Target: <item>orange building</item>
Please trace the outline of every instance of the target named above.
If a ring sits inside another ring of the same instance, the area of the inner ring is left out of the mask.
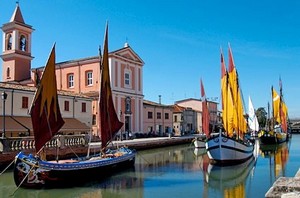
[[[109,59],[111,83],[115,107],[117,112],[119,112],[120,119],[124,124],[120,132],[130,131],[134,133],[143,131],[143,68],[144,62],[132,48],[126,42],[124,47],[109,53]],[[2,26],[3,36],[3,52],[1,56],[3,61],[2,74],[2,81],[7,82],[20,83],[18,84],[33,86],[38,78],[43,73],[43,67],[31,68],[31,61],[33,58],[31,54],[32,33],[34,29],[24,21],[19,5],[17,4],[14,12],[9,22]],[[82,94],[93,98],[92,109],[93,131],[95,132],[97,127],[98,102],[100,82],[100,73],[99,56],[84,58],[57,63],[56,68],[57,86],[59,90],[64,90]],[[67,103],[60,108],[66,108]]]

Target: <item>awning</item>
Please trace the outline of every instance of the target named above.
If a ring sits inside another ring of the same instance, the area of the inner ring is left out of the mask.
[[[32,122],[30,117],[20,116],[5,116],[5,131],[8,132],[28,132],[33,131],[32,126]],[[90,131],[91,128],[86,125],[86,124],[81,122],[77,119],[73,118],[64,118],[65,123],[61,129],[60,132],[86,132]],[[3,132],[3,126],[4,128],[3,121],[3,116],[0,116],[0,132]]]

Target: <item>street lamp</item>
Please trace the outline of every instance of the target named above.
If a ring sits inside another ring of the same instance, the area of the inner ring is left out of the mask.
[[[120,138],[121,142],[123,139],[122,134],[123,136],[122,131],[122,130],[121,128],[120,134]],[[120,121],[121,119],[122,113],[121,109],[119,113],[120,115]]]
[[[6,137],[5,136],[5,102],[7,98],[7,93],[4,91],[1,95],[1,97],[3,101],[3,129],[2,138]]]

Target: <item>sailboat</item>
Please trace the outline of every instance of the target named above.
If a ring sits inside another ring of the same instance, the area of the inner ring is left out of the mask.
[[[202,128],[203,132],[199,137],[195,137],[195,139],[193,140],[195,148],[199,148],[201,149],[205,148],[205,142],[207,138],[208,138],[210,133],[209,132],[209,128],[210,118],[208,106],[203,83],[201,78],[201,88],[202,106]]]
[[[249,95],[248,108],[249,108],[248,111],[248,124],[251,134],[252,137],[256,137],[257,135],[258,130],[259,132],[259,125],[257,117],[255,113],[255,112],[252,101]]]
[[[272,105],[273,109],[272,113],[273,115],[272,126],[269,126],[269,130],[262,130],[259,135],[259,139],[261,144],[279,144],[287,141],[288,137],[288,128],[287,124],[288,116],[288,110],[286,105],[283,100],[282,91],[282,87],[281,78],[280,81],[280,96],[273,87],[273,85],[271,89],[272,95]],[[276,124],[273,123],[276,122]]]
[[[236,69],[234,65],[232,54],[230,47],[229,48],[229,71],[227,71],[224,61],[222,50],[221,51],[221,84],[222,106],[222,116],[224,132],[220,131],[219,134],[212,136],[207,140],[206,145],[207,152],[210,159],[216,163],[223,164],[233,164],[242,163],[253,156],[254,144],[251,142],[243,136],[247,131],[246,121],[244,117],[244,113],[242,101],[241,91],[239,86],[239,82],[238,75]]]
[[[50,55],[34,97],[31,109],[31,115],[34,132],[36,154],[26,154],[21,152],[15,157],[14,174],[14,178],[15,184],[19,187],[32,188],[55,187],[61,187],[66,186],[79,185],[92,179],[102,179],[111,174],[116,170],[134,167],[136,151],[127,148],[107,149],[108,145],[114,136],[123,125],[119,120],[115,111],[112,98],[112,93],[110,83],[108,59],[108,26],[107,24],[104,38],[104,51],[102,61],[100,61],[101,71],[101,84],[99,98],[99,129],[101,141],[101,152],[94,155],[69,159],[48,161],[43,158],[41,154],[47,141],[51,140],[63,125],[64,123],[60,113],[57,92],[55,72],[55,44],[52,49]]]

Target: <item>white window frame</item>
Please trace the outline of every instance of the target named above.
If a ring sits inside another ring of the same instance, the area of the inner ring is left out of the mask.
[[[131,81],[132,78],[131,71],[127,69],[125,69],[124,74],[124,87],[127,88],[132,88],[132,83],[131,85],[132,79]]]
[[[68,88],[74,88],[74,75],[75,74],[72,73],[68,74]]]
[[[92,86],[93,84],[93,72],[92,71],[88,71],[86,74],[87,79],[86,83],[87,81],[87,86]]]

